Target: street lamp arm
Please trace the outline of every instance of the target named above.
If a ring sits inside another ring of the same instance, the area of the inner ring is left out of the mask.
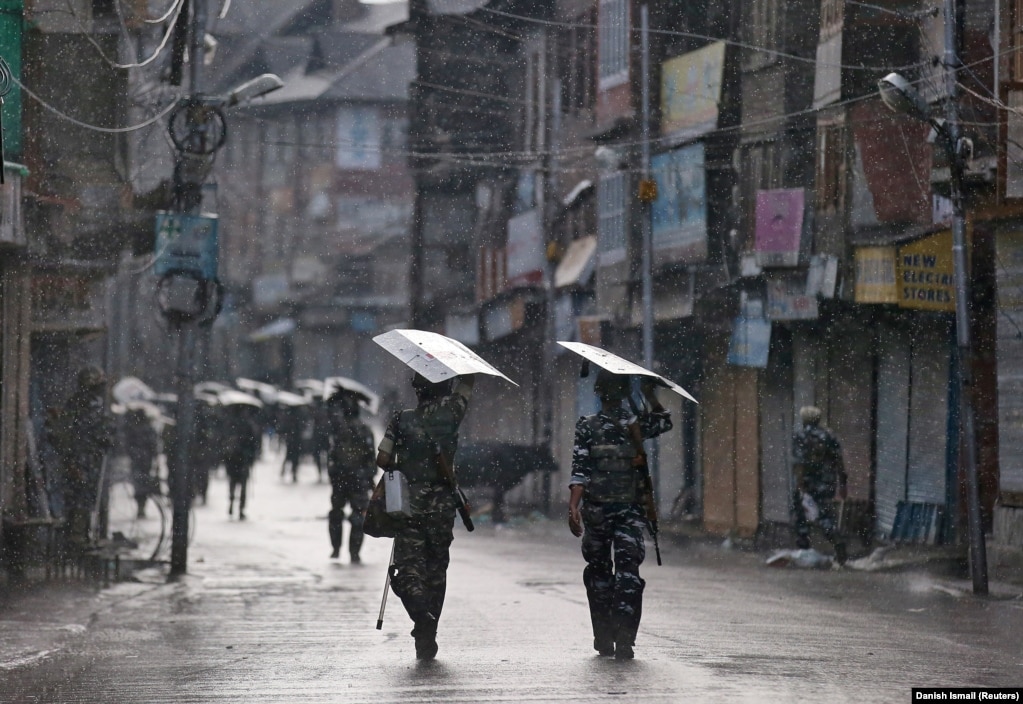
[[[231,90],[227,95],[225,102],[225,107],[233,107],[239,104],[265,95],[283,87],[284,83],[280,77],[271,73],[265,73],[241,84]]]

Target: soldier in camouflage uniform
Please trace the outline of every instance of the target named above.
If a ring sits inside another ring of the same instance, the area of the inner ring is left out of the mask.
[[[638,573],[645,556],[644,531],[652,501],[647,489],[649,476],[641,440],[655,437],[673,428],[670,415],[657,400],[651,383],[644,383],[642,390],[650,409],[634,413],[621,405],[629,392],[629,377],[600,370],[594,388],[602,404],[598,413],[580,418],[576,426],[570,485],[569,526],[573,535],[582,537],[582,553],[587,565],[582,574],[590,609],[594,648],[601,655],[631,660],[642,609],[642,598],[645,582]]]
[[[59,438],[55,444],[61,452],[65,473],[66,530],[70,547],[76,550],[84,549],[90,542],[91,516],[97,505],[105,453],[112,446],[113,430],[105,399],[106,376],[98,367],[90,366],[79,370],[77,377],[77,387],[61,411],[57,431]]]
[[[456,506],[451,487],[439,475],[438,453],[443,453],[450,461],[457,450],[458,429],[467,409],[474,381],[472,376],[457,377],[453,380],[434,384],[417,374],[412,381],[418,400],[417,407],[395,413],[378,448],[377,465],[383,469],[396,469],[403,473],[409,484],[412,515],[395,539],[390,585],[415,624],[412,635],[415,639],[417,659],[433,659],[437,654],[436,632],[446,593],[446,577]]]
[[[328,528],[332,548],[331,559],[338,559],[342,543],[342,533],[345,505],[350,504],[349,521],[351,525],[349,540],[349,551],[351,562],[357,565],[360,561],[359,554],[363,540],[363,522],[375,473],[374,458],[374,441],[372,431],[360,418],[358,396],[352,392],[341,390],[331,396],[326,403],[329,445],[327,463],[332,490],[331,497],[331,510],[328,515]]]
[[[821,413],[819,407],[807,406],[800,409],[801,426],[793,433],[793,469],[795,481],[793,496],[793,521],[796,533],[797,548],[806,549],[810,547],[810,525],[815,522],[822,530],[826,539],[834,545],[836,563],[843,565],[847,558],[846,544],[840,530],[835,503],[836,490],[841,501],[847,497],[847,477],[844,467],[840,443],[829,429],[820,425]]]

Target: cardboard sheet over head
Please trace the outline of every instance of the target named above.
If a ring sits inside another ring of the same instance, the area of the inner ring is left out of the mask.
[[[642,376],[651,378],[661,385],[695,403],[699,403],[692,395],[681,386],[662,376],[641,366],[612,353],[597,347],[583,343],[562,341],[556,343],[582,357],[585,361],[615,374],[634,376]]]
[[[414,371],[420,374],[431,382],[436,383],[457,376],[469,374],[483,374],[496,376],[518,385],[463,344],[446,336],[436,333],[412,329],[396,329],[374,337],[373,341],[397,358]]]

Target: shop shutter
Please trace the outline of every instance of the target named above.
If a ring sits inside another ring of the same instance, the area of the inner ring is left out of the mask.
[[[998,260],[997,280],[999,314],[997,318],[999,487],[1002,492],[1023,493],[1023,333],[1023,246],[1023,231],[1001,232],[997,240]],[[1023,62],[1023,52],[1017,52],[1017,61]]]
[[[778,329],[772,339],[772,347],[767,370],[763,377],[763,387],[760,399],[761,469],[761,496],[763,519],[770,523],[788,524],[790,520],[791,470],[791,440],[793,416],[793,398],[792,394],[793,376],[791,338]]]
[[[872,456],[872,431],[873,371],[872,336],[867,328],[845,328],[827,336],[829,346],[828,365],[828,411],[827,422],[841,443],[844,461],[849,480],[849,498],[862,501],[869,499]]]
[[[941,505],[946,504],[946,477],[948,465],[948,402],[950,350],[948,319],[929,316],[919,320],[914,330],[912,349],[908,464],[906,498],[908,502]]]
[[[876,458],[877,464],[875,501],[876,509],[876,530],[883,535],[889,535],[894,523],[899,502],[904,499],[906,492],[907,444],[909,416],[910,374],[911,365],[910,336],[905,330],[892,326],[882,326],[879,331],[878,348]]]

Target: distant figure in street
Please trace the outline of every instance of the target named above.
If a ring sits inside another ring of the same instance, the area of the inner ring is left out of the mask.
[[[91,543],[91,516],[97,505],[105,453],[112,446],[113,430],[105,399],[106,378],[102,370],[95,366],[87,366],[77,373],[77,387],[60,412],[56,431],[58,438],[55,446],[61,452],[65,475],[66,528],[69,546],[79,552]]]
[[[810,527],[813,522],[820,527],[825,537],[834,547],[835,559],[838,564],[844,564],[847,558],[846,544],[840,530],[835,503],[836,491],[838,498],[844,501],[847,495],[847,477],[844,467],[840,443],[831,431],[821,424],[821,410],[813,405],[800,408],[801,426],[793,434],[792,454],[795,488],[793,494],[792,507],[797,549],[810,549]]]
[[[415,626],[411,633],[415,640],[416,658],[426,660],[434,659],[438,650],[436,635],[446,591],[446,579],[456,506],[450,485],[441,478],[440,452],[451,462],[457,448],[459,426],[466,412],[475,380],[470,374],[434,384],[417,373],[411,382],[418,401],[416,408],[401,410],[392,416],[379,447],[376,462],[379,468],[399,470],[408,479],[412,515],[394,539],[394,557],[390,581],[391,589],[402,602]]]
[[[374,465],[374,438],[371,430],[360,418],[359,400],[355,393],[341,389],[333,394],[326,402],[326,416],[329,421],[328,475],[331,483],[331,509],[328,515],[328,528],[332,548],[331,559],[338,559],[341,548],[345,505],[350,505],[349,521],[351,526],[349,538],[349,553],[352,565],[360,563],[360,550],[364,539],[363,528],[364,515],[373,486],[373,479],[376,469]]]
[[[322,482],[324,469],[329,467],[328,455],[331,445],[331,420],[328,416],[328,411],[324,402],[320,401],[315,401],[310,408],[311,419],[313,424],[311,444],[310,448],[317,470],[317,481]]]
[[[297,473],[303,450],[303,437],[305,408],[300,406],[286,406],[282,408],[282,416],[280,430],[280,436],[285,448],[285,456],[281,470],[282,480],[290,471],[293,482],[297,482]]]
[[[245,520],[247,486],[252,467],[260,455],[262,444],[262,430],[259,420],[259,408],[248,404],[236,404],[223,407],[226,434],[225,445],[224,464],[229,483],[229,516],[233,515],[236,490],[238,494],[238,520]]]
[[[596,414],[579,418],[576,426],[571,475],[568,523],[572,534],[582,538],[582,554],[587,565],[583,573],[591,617],[594,649],[602,656],[613,656],[617,659],[632,659],[642,611],[642,597],[646,582],[639,576],[639,568],[645,557],[644,530],[653,507],[643,439],[655,437],[673,428],[670,415],[657,400],[652,382],[645,382],[641,388],[647,408],[636,411],[625,408],[622,403],[629,396],[630,378],[600,369],[593,388],[602,405]]]
[[[130,461],[134,499],[137,505],[137,518],[146,518],[145,505],[150,496],[160,494],[159,480],[155,471],[158,446],[158,435],[146,413],[139,408],[126,412],[124,419],[124,429],[125,451]]]

